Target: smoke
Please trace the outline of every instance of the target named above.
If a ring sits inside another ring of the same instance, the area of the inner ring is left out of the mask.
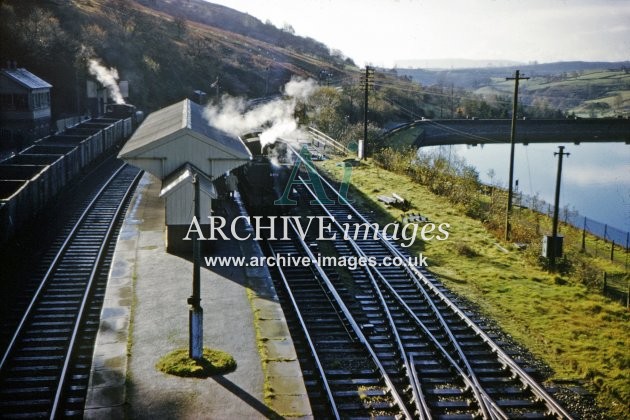
[[[90,59],[88,69],[91,75],[93,75],[108,91],[109,95],[116,104],[124,104],[125,102],[120,91],[118,84],[119,75],[117,70],[113,67],[108,69],[95,59]]]
[[[315,92],[318,87],[316,81],[312,79],[307,79],[293,78],[285,85],[284,90],[285,94],[290,97],[305,101]]]
[[[309,79],[294,78],[284,86],[284,98],[278,99],[249,108],[246,101],[241,98],[236,98],[224,95],[219,105],[206,108],[204,116],[210,124],[233,135],[238,136],[256,130],[261,130],[260,140],[262,147],[275,142],[279,138],[290,141],[305,137],[305,133],[300,130],[294,115],[296,105],[298,100],[304,101],[309,98],[317,88],[316,81]]]

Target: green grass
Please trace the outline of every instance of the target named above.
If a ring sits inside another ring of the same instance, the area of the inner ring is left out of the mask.
[[[524,253],[514,250],[509,244],[501,243],[507,254],[497,246],[497,241],[481,222],[468,217],[444,198],[431,193],[423,186],[413,183],[405,176],[392,173],[368,163],[355,168],[352,175],[352,187],[349,197],[356,199],[359,204],[374,211],[373,217],[381,223],[400,218],[401,212],[375,200],[377,195],[395,192],[414,203],[414,210],[436,223],[446,222],[451,226],[448,240],[422,242],[418,239],[411,253],[423,252],[428,258],[429,269],[439,277],[447,287],[475,303],[484,314],[490,316],[509,334],[552,368],[552,380],[584,381],[597,395],[599,403],[615,418],[625,415],[630,399],[630,326],[630,316],[626,309],[591,290],[570,275],[563,276],[546,272],[531,262]],[[336,161],[325,161],[320,166],[335,177],[341,173]]]
[[[171,352],[161,358],[156,364],[156,368],[160,371],[171,375],[184,377],[205,378],[214,375],[224,374],[234,371],[237,365],[233,357],[228,353],[218,350],[204,348],[202,359],[198,360],[189,358],[189,349],[178,349]]]

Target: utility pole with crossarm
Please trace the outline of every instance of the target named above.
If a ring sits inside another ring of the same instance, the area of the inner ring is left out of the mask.
[[[366,65],[365,74],[362,78],[364,83],[364,122],[363,155],[364,160],[367,153],[364,152],[367,148],[368,126],[368,92],[370,87],[373,83],[374,69]]]
[[[526,80],[530,77],[521,77],[519,70],[515,70],[515,76],[506,78],[506,80],[514,80],[515,82],[513,104],[510,141],[511,146],[510,157],[509,176],[508,195],[506,217],[505,238],[506,242],[510,240],[511,228],[511,218],[512,206],[513,186],[514,156],[516,129],[516,125],[518,106],[518,94],[519,80]]]

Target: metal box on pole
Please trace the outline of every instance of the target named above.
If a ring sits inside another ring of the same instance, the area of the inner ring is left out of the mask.
[[[563,236],[558,234],[555,238],[551,235],[545,235],[542,239],[542,251],[541,255],[546,258],[550,258],[554,257],[558,258],[563,256]]]

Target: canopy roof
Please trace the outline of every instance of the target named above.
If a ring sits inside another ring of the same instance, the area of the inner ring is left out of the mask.
[[[9,68],[7,69],[2,69],[1,72],[10,79],[25,87],[29,89],[48,89],[52,88],[52,85],[30,72],[24,68]]]
[[[197,175],[200,188],[200,192],[205,194],[211,198],[217,198],[217,193],[214,185],[211,180],[195,167],[187,163],[179,169],[168,176],[162,183],[162,188],[159,195],[161,197],[170,195],[179,188],[192,183],[192,179],[194,175]]]
[[[118,153],[120,158],[163,179],[188,162],[212,179],[216,178],[250,160],[252,155],[241,139],[211,126],[203,114],[203,107],[187,99],[150,114]]]

